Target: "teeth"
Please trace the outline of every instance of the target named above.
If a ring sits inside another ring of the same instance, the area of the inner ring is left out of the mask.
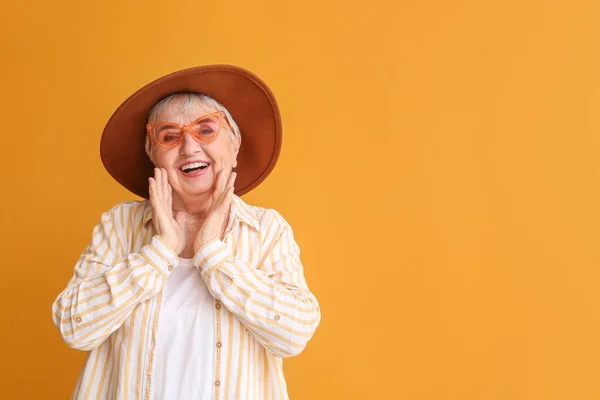
[[[194,162],[196,163],[192,163],[184,165],[181,168],[182,171],[184,171],[195,168],[206,167],[208,166],[208,164],[203,162]]]

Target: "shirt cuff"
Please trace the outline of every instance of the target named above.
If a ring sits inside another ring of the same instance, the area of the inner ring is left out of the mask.
[[[179,257],[164,241],[159,235],[154,235],[150,243],[149,243],[141,248],[140,253],[163,277],[167,278],[172,270],[179,264]]]
[[[202,276],[205,277],[211,273],[226,260],[232,257],[233,255],[229,247],[219,239],[215,238],[205,244],[198,250],[193,259],[193,264],[200,269]]]

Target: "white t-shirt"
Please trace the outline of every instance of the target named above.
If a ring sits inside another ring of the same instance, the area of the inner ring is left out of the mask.
[[[156,348],[156,363],[152,395],[153,400],[211,400],[214,388],[213,381],[215,339],[213,299],[208,290],[199,270],[192,263],[192,259],[180,259],[178,266],[172,271],[167,281],[163,294],[163,302],[159,317]]]

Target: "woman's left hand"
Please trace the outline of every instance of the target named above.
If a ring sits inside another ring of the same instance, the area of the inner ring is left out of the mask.
[[[213,192],[211,206],[202,226],[196,236],[194,243],[194,254],[208,242],[216,238],[221,238],[221,233],[224,228],[225,219],[228,214],[233,197],[234,185],[236,174],[223,166],[218,173],[215,184],[215,188]]]

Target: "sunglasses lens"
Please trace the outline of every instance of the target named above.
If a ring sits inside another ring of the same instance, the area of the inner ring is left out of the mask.
[[[215,139],[218,133],[220,126],[220,120],[218,116],[208,116],[205,118],[203,118],[195,122],[194,126],[192,128],[193,134],[200,140],[205,142],[209,142]]]
[[[154,134],[159,144],[165,147],[171,147],[176,145],[179,141],[182,135],[181,129],[171,126],[159,126],[154,129]]]

